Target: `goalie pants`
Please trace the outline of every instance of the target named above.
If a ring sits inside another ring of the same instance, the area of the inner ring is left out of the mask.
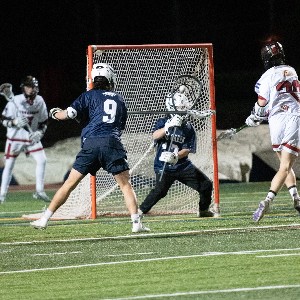
[[[141,204],[139,208],[144,213],[149,212],[154,205],[161,199],[166,196],[169,190],[173,183],[177,180],[182,183],[195,190],[199,193],[199,210],[203,211],[208,209],[211,203],[212,199],[212,183],[207,176],[193,165],[188,168],[188,169],[177,172],[165,172],[160,182],[159,180],[162,173],[156,173],[156,184],[145,199]]]

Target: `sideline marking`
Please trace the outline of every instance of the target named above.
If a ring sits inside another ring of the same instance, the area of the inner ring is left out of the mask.
[[[115,265],[131,263],[149,262],[154,261],[164,261],[178,259],[187,259],[192,258],[212,256],[233,255],[243,255],[259,253],[265,252],[288,251],[300,250],[300,248],[293,248],[291,249],[280,249],[258,250],[241,251],[233,252],[209,252],[198,254],[193,255],[177,256],[160,257],[145,259],[140,259],[123,261],[103,262],[90,264],[74,265],[65,266],[57,267],[52,267],[36,269],[26,269],[22,270],[6,271],[0,272],[0,275],[10,274],[23,273],[28,273],[42,271],[55,270],[70,269],[74,269],[88,267],[93,267],[105,265]]]
[[[239,231],[245,232],[254,230],[257,231],[263,229],[263,230],[268,229],[275,229],[288,228],[295,229],[300,228],[300,223],[294,224],[277,225],[263,226],[255,226],[243,227],[223,228],[207,229],[190,231],[176,232],[149,233],[144,234],[140,233],[120,236],[96,237],[88,238],[78,238],[61,240],[38,240],[22,242],[1,242],[0,245],[22,245],[24,244],[29,245],[34,244],[53,243],[57,243],[61,242],[62,243],[84,241],[94,241],[117,240],[141,238],[166,237],[181,236],[187,235],[186,236],[203,234],[208,233],[213,233]]]
[[[191,292],[181,292],[169,294],[158,294],[139,296],[116,298],[108,298],[102,300],[124,300],[143,299],[158,298],[171,297],[175,297],[189,295],[211,294],[224,293],[244,292],[262,290],[284,289],[287,288],[300,288],[300,285],[282,285],[278,286],[265,286],[261,287],[245,288],[228,289],[220,290],[197,291]]]

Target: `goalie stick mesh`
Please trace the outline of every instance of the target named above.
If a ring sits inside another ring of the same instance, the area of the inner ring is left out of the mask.
[[[200,111],[215,109],[214,96],[212,48],[211,44],[193,45],[162,45],[120,46],[89,46],[87,50],[87,89],[91,88],[90,70],[94,63],[108,63],[113,67],[116,73],[116,91],[121,93],[124,97],[129,111],[141,111],[141,114],[129,114],[126,128],[123,133],[122,140],[128,152],[128,160],[131,170],[131,181],[140,204],[155,184],[155,175],[153,169],[153,164],[155,152],[153,148],[152,127],[158,118],[164,116],[166,96],[184,84],[188,87],[188,92],[193,102],[193,109]],[[52,218],[91,218],[91,194],[96,193],[97,215],[121,215],[128,214],[122,194],[113,177],[101,169],[96,176],[96,186],[90,190],[90,175],[86,177],[72,193],[64,205],[58,209]],[[197,153],[189,156],[193,163],[207,175],[214,183],[214,200],[218,209],[218,183],[215,129],[215,116],[199,119],[187,115],[195,127],[197,136]],[[154,206],[150,213],[165,214],[198,213],[199,196],[197,192],[176,181],[169,191],[168,195]],[[197,90],[192,84],[193,80],[186,82],[185,75],[196,78],[202,85]],[[143,114],[142,111],[152,111],[148,114]]]

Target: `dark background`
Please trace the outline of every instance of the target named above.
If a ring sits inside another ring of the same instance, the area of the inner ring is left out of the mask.
[[[298,42],[300,34],[300,1],[256,0],[252,1],[232,0],[116,0],[95,0],[83,1],[55,0],[49,1],[41,0],[13,1],[1,2],[0,53],[0,83],[9,82],[13,84],[14,94],[20,93],[19,83],[23,77],[30,74],[38,78],[40,86],[40,93],[44,98],[49,109],[56,106],[65,108],[81,93],[86,89],[85,79],[86,55],[87,46],[91,44],[156,44],[179,43],[212,43],[214,48],[215,84],[216,91],[217,125],[218,129],[225,129],[242,125],[249,114],[256,100],[254,89],[255,82],[263,72],[259,54],[261,41],[270,35],[277,35],[282,43],[289,63],[299,71],[300,63]],[[43,143],[45,147],[52,145],[55,141],[80,134],[80,126],[73,121],[66,121],[63,125],[51,119]],[[6,128],[0,127],[0,151],[3,151]]]

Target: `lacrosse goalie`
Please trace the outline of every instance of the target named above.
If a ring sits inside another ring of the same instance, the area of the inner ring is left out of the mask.
[[[16,159],[22,152],[27,156],[31,155],[36,162],[36,191],[33,195],[33,198],[42,200],[48,202],[49,198],[44,190],[44,182],[46,162],[46,156],[42,145],[41,140],[44,135],[47,128],[48,117],[47,108],[43,98],[38,94],[39,90],[38,82],[36,78],[31,76],[26,76],[22,81],[20,86],[22,90],[22,94],[14,96],[11,84],[5,83],[0,86],[0,94],[6,98],[7,102],[1,116],[2,125],[7,128],[7,138],[5,148],[5,164],[2,176],[0,195],[0,203],[4,202],[7,194],[10,182],[12,178],[12,173]]]
[[[147,214],[156,203],[161,199],[166,196],[173,183],[177,180],[195,190],[199,193],[199,217],[214,217],[214,212],[210,211],[209,208],[212,201],[212,182],[203,172],[196,168],[188,157],[189,153],[196,153],[196,134],[194,128],[191,123],[187,121],[183,115],[175,114],[167,114],[167,116],[158,119],[153,129],[153,137],[156,148],[156,154],[154,162],[154,169],[156,176],[156,184],[139,207],[139,215]],[[177,92],[168,94],[166,98],[166,107],[168,111],[185,111],[189,109],[191,105],[185,95],[183,89]]]

